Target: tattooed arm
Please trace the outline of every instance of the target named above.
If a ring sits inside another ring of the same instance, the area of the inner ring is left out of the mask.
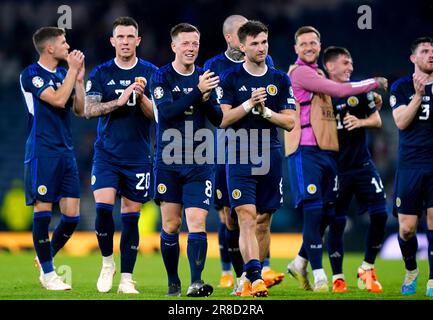
[[[98,95],[94,95],[86,96],[85,100],[84,113],[86,118],[88,119],[99,116],[104,115],[113,111],[126,104],[137,84],[133,83],[126,89],[118,99],[103,103],[101,104],[102,96]]]

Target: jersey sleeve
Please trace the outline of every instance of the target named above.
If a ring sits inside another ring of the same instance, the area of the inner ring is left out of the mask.
[[[154,102],[157,108],[158,108],[159,105],[166,103],[172,103],[173,99],[170,88],[166,79],[163,72],[157,71],[152,75],[150,86],[150,91]]]
[[[146,77],[147,83],[144,92],[144,93],[150,100],[152,97],[152,93],[150,86],[151,80],[153,76],[157,71],[158,73],[158,67],[154,66],[156,65],[151,65],[148,69],[148,71]]]
[[[32,73],[24,72],[21,77],[21,81],[23,88],[26,92],[30,92],[35,96],[39,98],[43,91],[49,87],[51,87],[55,90],[54,83],[47,76],[41,73]]]
[[[101,77],[101,69],[99,68],[95,68],[90,74],[88,81],[87,81],[85,90],[86,92],[86,96],[103,96],[102,84]]]
[[[397,82],[392,85],[390,93],[390,98],[389,102],[392,109],[396,109],[402,105],[408,105],[410,102],[409,97],[407,97],[404,93],[402,89],[401,82]]]
[[[269,66],[267,67],[275,68],[273,60],[271,56],[269,55],[267,55],[265,61],[265,63]]]
[[[291,84],[289,77],[285,74],[281,74],[281,92],[279,96],[278,106],[276,106],[276,111],[280,111],[288,109],[294,110],[296,109],[295,100]]]
[[[224,72],[221,76],[220,83],[220,87],[219,92],[216,93],[220,96],[219,100],[220,104],[225,104],[230,105],[233,107],[237,107],[237,105],[234,105],[234,94],[233,90],[234,86],[233,87],[231,79],[230,74],[226,74]]]

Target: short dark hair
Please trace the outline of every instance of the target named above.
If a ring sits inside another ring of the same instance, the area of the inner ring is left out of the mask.
[[[136,20],[131,17],[127,16],[121,16],[123,17],[118,17],[113,23],[113,33],[117,26],[134,26],[138,33],[138,24],[136,21]]]
[[[419,37],[412,42],[411,46],[411,50],[412,54],[414,54],[419,45],[423,43],[430,43],[433,47],[433,39],[430,37]]]
[[[249,36],[255,37],[262,32],[266,33],[267,35],[268,31],[268,28],[261,22],[252,20],[247,22],[240,27],[238,31],[238,36],[241,43],[244,43],[248,35]]]
[[[315,27],[311,26],[301,26],[296,32],[294,36],[295,43],[297,43],[297,39],[300,35],[308,33],[315,33],[319,39],[320,41],[321,37],[321,36],[319,32]]]
[[[344,55],[350,58],[351,58],[351,55],[349,51],[345,48],[344,47],[330,46],[325,49],[324,52],[322,60],[323,65],[325,66],[327,62],[331,62],[336,60],[340,55]]]
[[[191,24],[187,23],[180,23],[176,25],[170,30],[171,39],[173,40],[178,34],[183,32],[187,33],[194,32],[198,33],[199,36],[200,34],[198,28]]]
[[[59,36],[65,35],[65,30],[61,28],[55,27],[41,27],[34,33],[32,39],[33,39],[33,43],[36,50],[39,54],[43,54],[42,53],[45,48],[45,45],[48,40],[51,40]]]

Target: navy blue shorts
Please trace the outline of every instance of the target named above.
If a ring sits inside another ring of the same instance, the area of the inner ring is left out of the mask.
[[[53,203],[57,202],[62,198],[80,198],[80,183],[78,169],[75,157],[39,157],[31,160],[24,165],[24,173],[26,200],[26,205],[33,205],[37,200],[42,202]]]
[[[360,207],[359,214],[369,211],[370,214],[381,213],[386,212],[386,196],[382,182],[378,172],[373,162],[371,161],[365,163],[363,167],[338,174],[338,193],[335,205],[336,215],[339,216],[347,215],[352,197],[355,196]]]
[[[140,203],[144,203],[148,201],[152,198],[151,177],[151,164],[131,165],[119,165],[104,161],[98,160],[93,163],[92,169],[91,182],[92,191],[104,188],[113,188],[117,190],[118,195],[123,196],[128,199]]]
[[[330,151],[325,151],[315,146],[300,146],[295,153],[288,157],[288,170],[292,196],[296,208],[303,200],[308,200],[322,202],[323,204],[335,202],[338,189],[337,167],[336,152]]]
[[[230,202],[228,194],[226,175],[226,171],[225,164],[216,164],[215,167],[215,189],[214,202],[214,206],[216,210],[220,210],[224,207],[230,207]]]
[[[162,168],[155,168],[154,171],[155,178],[154,191],[155,196],[154,199],[157,204],[164,201],[165,202],[176,203],[182,204],[185,209],[194,207],[209,210],[213,195],[213,187],[215,175],[213,166],[199,166],[195,167],[192,167],[180,169]]]
[[[424,209],[433,208],[433,169],[422,169],[418,168],[408,169],[404,169],[398,168],[395,177],[393,204],[393,213],[396,217],[398,213],[410,215],[421,215]]]
[[[254,204],[258,213],[273,213],[282,206],[283,200],[282,183],[283,185],[282,170],[282,161],[283,157],[280,149],[272,149],[270,153],[270,164],[268,173],[261,175],[252,175],[252,166],[248,164],[227,164],[227,177],[231,208],[235,208],[242,205],[249,204]]]

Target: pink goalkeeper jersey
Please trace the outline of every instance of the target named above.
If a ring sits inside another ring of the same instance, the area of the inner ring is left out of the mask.
[[[343,97],[368,92],[377,88],[378,84],[377,81],[372,78],[358,82],[353,82],[339,83],[328,79],[318,74],[318,64],[308,64],[298,58],[295,63],[299,66],[290,74],[290,78],[294,95],[296,99],[300,104],[311,101],[314,93],[322,93],[334,97]],[[316,146],[317,142],[313,130],[311,126],[307,126],[301,129],[301,136],[300,145],[312,146]],[[310,124],[310,112],[311,104],[300,106],[300,117],[301,127]]]

